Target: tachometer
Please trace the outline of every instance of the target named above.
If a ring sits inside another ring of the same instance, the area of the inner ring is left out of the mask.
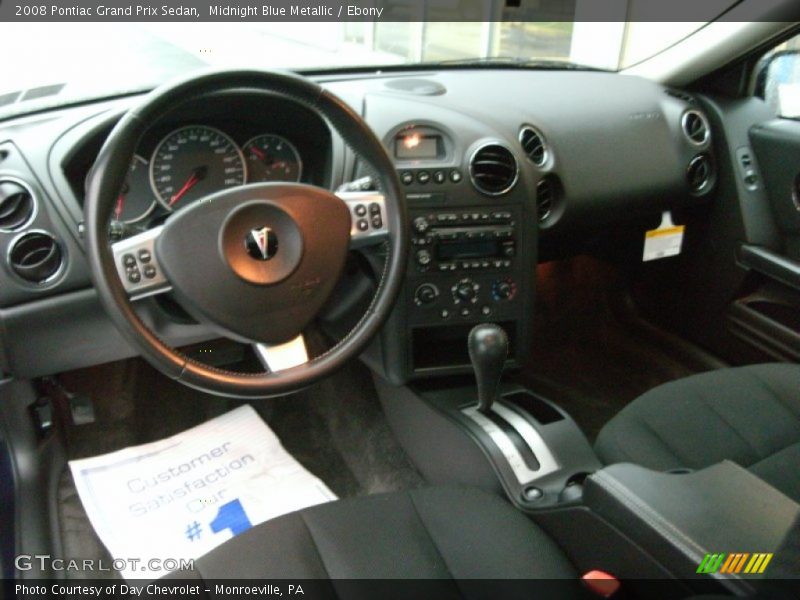
[[[244,184],[246,179],[246,168],[242,153],[234,141],[221,131],[207,126],[186,126],[170,133],[161,141],[154,152],[150,167],[150,179],[152,187],[160,203],[169,210],[174,210],[220,190]]]
[[[294,146],[287,140],[280,136],[272,134],[264,134],[252,138],[242,147],[247,163],[250,183],[277,181],[298,182],[301,176],[302,164],[299,154]]]
[[[134,155],[129,171],[116,202],[113,214],[113,219],[128,224],[133,224],[147,217],[153,209],[155,204],[148,182],[148,163],[146,159],[138,155]]]

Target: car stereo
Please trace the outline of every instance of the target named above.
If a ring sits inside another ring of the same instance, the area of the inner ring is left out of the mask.
[[[512,213],[507,211],[478,211],[476,212],[441,212],[418,216],[412,222],[413,235],[412,244],[414,248],[413,261],[417,272],[423,273],[431,271],[446,272],[460,270],[493,270],[510,268],[516,252],[515,224]]]

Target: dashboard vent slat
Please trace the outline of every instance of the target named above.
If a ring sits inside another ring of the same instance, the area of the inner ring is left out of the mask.
[[[521,130],[519,136],[519,140],[525,154],[536,166],[541,167],[545,165],[549,156],[549,151],[543,135],[537,130],[530,126],[524,126]]]
[[[705,154],[700,154],[693,159],[689,164],[687,171],[687,179],[690,189],[695,193],[700,193],[706,190],[712,181],[714,172],[713,168],[713,164],[709,156]]]
[[[708,141],[710,134],[710,130],[708,122],[705,116],[697,110],[690,110],[685,113],[682,120],[682,129],[687,138],[695,145],[703,145]]]
[[[35,202],[31,191],[15,181],[3,180],[0,184],[0,231],[10,232],[19,230],[27,224],[33,216],[35,208]]]
[[[536,200],[538,221],[542,223],[546,222],[553,214],[557,204],[561,196],[561,190],[560,183],[556,176],[552,175],[548,175],[539,181],[536,187]]]
[[[498,144],[488,144],[479,148],[473,155],[469,168],[473,185],[480,191],[486,194],[495,196],[503,194],[510,190],[515,184],[518,176],[518,167],[516,159],[509,149]]]
[[[681,90],[675,89],[666,89],[665,92],[669,95],[673,97],[684,101],[690,104],[695,104],[696,100],[692,95],[687,92]]]

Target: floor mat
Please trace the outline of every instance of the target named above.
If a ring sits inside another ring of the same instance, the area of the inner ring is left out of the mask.
[[[367,368],[358,361],[353,361],[329,378],[296,394],[253,403],[253,407],[276,434],[288,451],[307,469],[322,479],[337,496],[344,497],[402,490],[422,486],[424,482],[389,429]],[[241,406],[241,402],[200,393],[165,377],[140,359],[132,359],[61,374],[58,381],[72,393],[87,396],[94,406],[96,422],[78,426],[68,425],[62,428],[70,459],[92,456],[164,438]],[[65,557],[102,559],[108,565],[110,557],[91,526],[79,498],[70,472],[66,470],[60,479],[56,504],[58,508],[58,534]],[[115,577],[115,571],[94,573],[94,577]],[[83,578],[80,571],[67,571],[69,578]]]
[[[537,292],[531,356],[517,377],[519,382],[561,405],[578,423],[592,442],[602,426],[622,408],[641,394],[663,383],[720,365],[708,357],[701,357],[698,349],[691,360],[641,328],[635,327],[619,313],[629,310],[624,304],[625,285],[611,265],[588,257],[579,257],[571,260],[542,264],[537,272]]]
[[[277,437],[249,405],[243,406],[169,438],[99,456],[71,461],[69,465],[82,503],[96,532],[114,558],[137,557],[141,561],[138,565],[126,560],[120,574],[127,579],[152,579],[163,575],[171,569],[166,560],[195,559],[253,526],[281,515],[337,498],[324,483],[300,465],[283,447]]]

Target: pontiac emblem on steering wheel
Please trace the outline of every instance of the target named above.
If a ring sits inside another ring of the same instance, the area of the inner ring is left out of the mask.
[[[247,235],[245,239],[245,246],[249,255],[256,260],[267,261],[274,257],[278,248],[278,240],[276,234],[271,228],[264,226],[264,227],[252,229]]]

